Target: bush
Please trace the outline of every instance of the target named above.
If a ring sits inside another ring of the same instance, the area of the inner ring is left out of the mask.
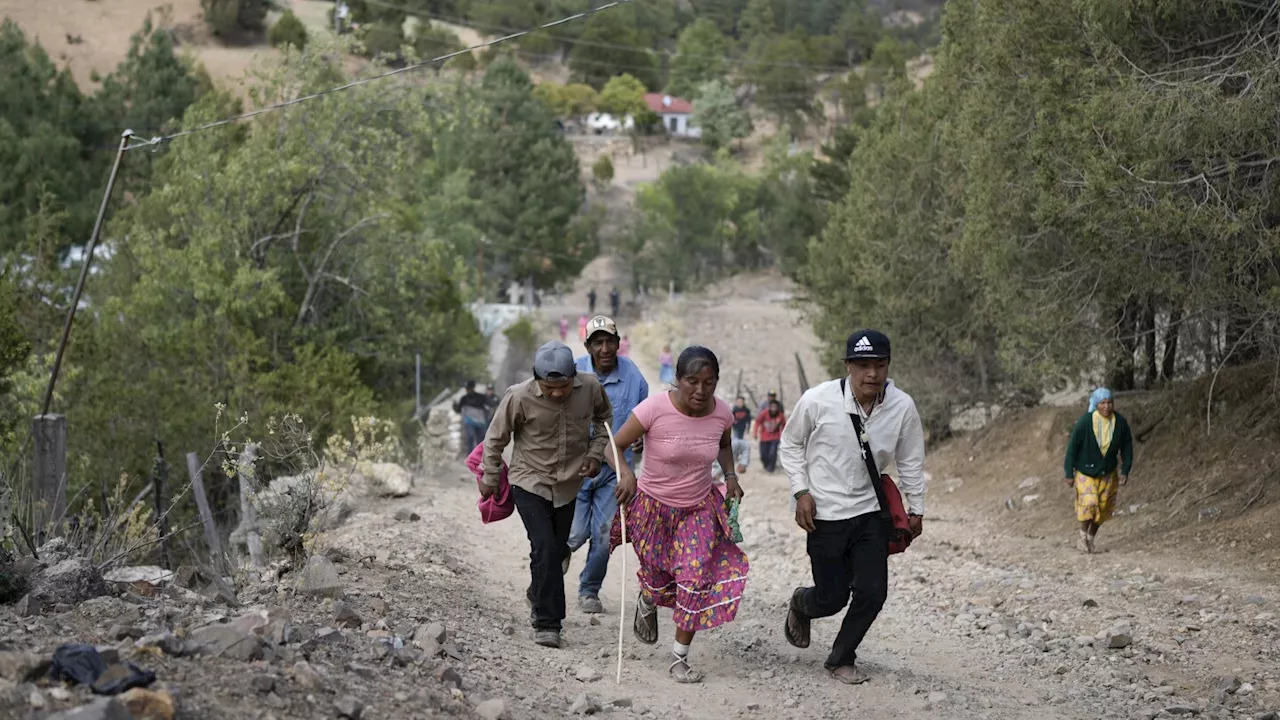
[[[308,36],[305,26],[291,10],[286,10],[275,24],[270,29],[267,36],[268,42],[274,47],[280,47],[291,45],[300,50],[306,47]]]
[[[437,27],[426,21],[420,21],[414,32],[412,44],[422,60],[427,60],[460,50],[463,46],[457,35],[448,29]]]
[[[272,551],[279,550],[296,563],[303,561],[308,556],[319,533],[334,526],[345,513],[342,497],[349,486],[350,471],[337,468],[313,449],[311,431],[297,414],[268,419],[265,436],[255,440],[248,439],[249,428],[245,428],[245,441],[258,444],[258,452],[268,473],[275,473],[276,479],[269,483],[263,482],[255,469],[248,468],[256,486],[253,501],[265,547]],[[239,472],[237,448],[233,445],[226,450],[222,468],[225,475],[232,478]]]
[[[260,33],[264,28],[269,4],[268,0],[201,0],[201,6],[205,20],[211,27],[215,35],[226,38],[245,34]]]
[[[372,58],[381,57],[399,57],[404,40],[403,29],[401,25],[382,22],[378,22],[366,27],[361,38],[365,55]]]
[[[593,164],[592,169],[593,179],[598,188],[602,188],[606,187],[612,182],[615,172],[613,164],[610,155],[604,154]]]
[[[503,331],[510,343],[513,351],[524,352],[532,355],[538,346],[537,332],[528,315],[521,317]]]

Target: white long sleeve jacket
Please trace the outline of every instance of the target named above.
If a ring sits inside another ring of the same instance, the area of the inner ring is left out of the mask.
[[[779,444],[779,460],[790,481],[793,509],[795,493],[807,489],[815,502],[817,519],[826,521],[847,519],[879,510],[879,506],[849,413],[857,413],[862,420],[879,470],[892,476],[905,496],[908,513],[923,515],[925,507],[924,442],[923,428],[913,399],[890,381],[886,385],[883,402],[875,406],[868,416],[847,387],[843,392],[838,379],[822,383],[806,391],[792,410]]]

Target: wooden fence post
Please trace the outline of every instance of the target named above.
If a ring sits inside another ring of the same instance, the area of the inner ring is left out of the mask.
[[[157,453],[153,466],[152,491],[154,503],[156,529],[159,548],[158,553],[161,566],[166,569],[173,569],[173,561],[171,541],[168,535],[168,526],[167,517],[169,497],[167,485],[169,469],[164,457],[163,443],[156,441]]]
[[[239,484],[241,521],[236,534],[243,534],[249,553],[252,567],[262,567],[264,563],[262,541],[256,513],[256,508],[253,503],[255,475],[254,462],[256,455],[256,445],[249,444],[244,449],[238,460],[237,473]]]
[[[798,352],[796,352],[795,356],[797,367],[800,390],[801,395],[808,390],[809,386],[801,358]]]
[[[206,540],[211,556],[213,566],[221,573],[224,560],[219,534],[210,508],[200,472],[201,464],[195,452],[189,452],[186,457],[187,465],[192,485],[192,492],[195,499],[203,527]]]
[[[45,414],[34,417],[33,430],[35,449],[33,487],[33,499],[35,506],[37,544],[41,544],[49,538],[60,534],[67,509],[66,460],[67,425],[65,416],[54,414]]]

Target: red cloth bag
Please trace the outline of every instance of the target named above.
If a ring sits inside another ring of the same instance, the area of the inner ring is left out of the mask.
[[[878,496],[884,508],[887,508],[890,522],[889,539],[889,554],[903,553],[910,545],[913,539],[910,528],[909,518],[903,502],[902,494],[889,475],[881,474]]]
[[[497,491],[488,497],[481,497],[477,503],[483,524],[487,524],[505,519],[514,512],[514,503],[508,479],[508,468],[504,460],[500,474]],[[466,465],[476,478],[478,489],[484,487],[481,463],[484,447],[483,442],[475,447],[466,459]]]

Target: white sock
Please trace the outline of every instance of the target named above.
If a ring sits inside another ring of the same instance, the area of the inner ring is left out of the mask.
[[[673,642],[673,652],[680,657],[687,657],[690,649],[690,645],[681,643],[678,641]]]

